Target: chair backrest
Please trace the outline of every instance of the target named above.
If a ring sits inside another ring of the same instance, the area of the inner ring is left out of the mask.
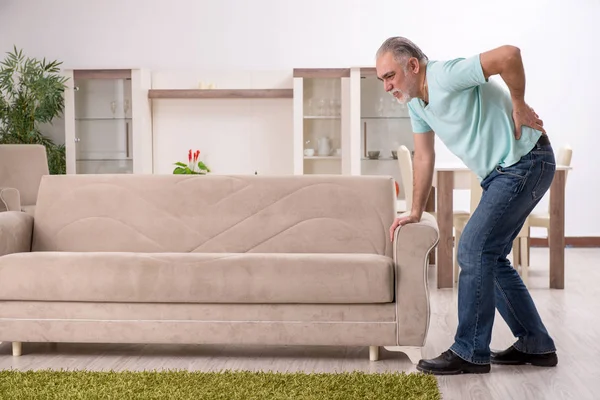
[[[572,148],[567,145],[560,148],[558,153],[557,162],[559,165],[563,165],[570,166],[572,157]]]
[[[566,166],[571,166],[572,154],[572,149],[569,145],[565,145],[560,148],[558,152],[557,159],[556,158],[557,165]],[[567,179],[568,175],[568,171],[565,172],[565,176]]]
[[[19,192],[22,206],[28,206],[35,205],[42,176],[49,175],[49,170],[45,146],[41,145],[27,144],[8,144],[6,145],[0,145],[0,187],[9,187],[17,189]]]
[[[411,210],[412,206],[413,190],[413,170],[411,153],[406,146],[403,145],[398,147],[397,152],[398,161],[401,175],[402,182],[402,186],[405,194],[406,206],[406,210]]]

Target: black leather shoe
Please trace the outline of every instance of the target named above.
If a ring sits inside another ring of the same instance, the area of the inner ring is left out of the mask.
[[[559,361],[555,352],[542,354],[533,354],[523,353],[512,346],[509,348],[500,352],[491,352],[491,364],[512,365],[521,365],[530,364],[534,366],[551,367],[556,366]]]
[[[466,361],[459,357],[454,352],[448,350],[436,358],[428,360],[420,360],[416,368],[422,372],[437,375],[451,375],[467,373],[481,374],[482,373],[489,373],[491,368],[491,364],[477,364]]]

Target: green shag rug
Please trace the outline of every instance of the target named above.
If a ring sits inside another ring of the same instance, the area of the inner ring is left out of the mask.
[[[0,400],[17,399],[58,399],[62,400],[75,399],[175,399],[179,400],[192,399],[230,400],[241,399],[247,400],[288,399],[302,400],[313,399],[338,399],[342,400],[361,399],[385,400],[390,399],[442,399],[434,376],[417,373],[365,373],[361,372],[341,373],[291,373],[226,371],[215,372],[162,371],[140,372],[101,372],[52,370],[28,371],[2,370],[0,374]]]

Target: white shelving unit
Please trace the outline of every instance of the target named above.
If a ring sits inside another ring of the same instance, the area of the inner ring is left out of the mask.
[[[150,71],[135,69],[115,70],[66,70],[62,73],[69,78],[65,95],[65,142],[67,174],[128,173],[152,173],[152,144],[151,109],[147,97],[147,93],[151,85]]]
[[[350,91],[350,69],[295,69],[293,75],[294,95],[293,164],[294,174],[348,174],[350,170],[350,162],[349,111],[348,102]]]
[[[369,67],[351,68],[350,77],[351,84],[350,95],[350,136],[352,144],[351,171],[352,175],[388,175],[393,177],[402,188],[402,181],[398,161],[392,157],[392,151],[397,149],[400,145],[404,145],[413,150],[412,128],[406,106],[398,103],[394,97],[384,91],[382,82],[377,79],[375,68]],[[374,159],[368,157],[369,151],[379,151],[379,157]],[[401,189],[399,199],[404,199],[403,193]]]
[[[195,89],[192,81],[174,82],[171,78],[158,82],[147,70],[65,70],[70,79],[65,101],[67,173],[154,173],[158,159],[163,174],[179,156],[183,142],[192,147],[199,146],[225,172],[231,163],[230,141],[223,143],[213,131],[218,132],[220,114],[217,110],[243,107],[245,119],[250,122],[238,136],[233,135],[231,140],[251,142],[257,165],[264,170],[271,168],[272,173],[370,175],[391,175],[401,184],[399,165],[390,152],[403,144],[412,150],[412,131],[407,109],[385,92],[372,67],[294,69],[291,74],[284,71],[258,76],[245,74],[243,80],[233,82],[221,72],[211,75],[211,80],[229,83],[225,88]],[[273,123],[265,124],[264,119],[273,115],[261,115],[262,109],[272,105],[278,116]],[[226,124],[230,137],[238,128],[233,119]],[[370,159],[367,155],[372,150],[381,151],[378,159]],[[197,110],[200,105],[211,110],[207,116]],[[237,168],[250,171],[257,167],[248,168],[238,162]],[[289,122],[291,117],[292,137],[288,136]],[[263,108],[253,113],[257,103]],[[257,101],[246,103],[245,98]]]

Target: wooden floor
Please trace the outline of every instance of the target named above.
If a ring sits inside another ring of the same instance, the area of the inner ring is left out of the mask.
[[[438,377],[443,399],[600,399],[600,253],[600,249],[566,249],[566,290],[548,290],[548,250],[543,248],[533,248],[531,254],[530,289],[539,310],[558,348],[559,364],[556,368],[542,369],[529,366],[493,366],[491,374]],[[23,357],[11,357],[11,343],[1,343],[0,348],[0,369],[48,369],[127,370],[182,369],[209,371],[227,369],[248,370],[299,371],[332,372],[357,370],[370,372],[389,371],[416,371],[406,356],[381,350],[381,361],[373,362],[368,361],[368,348],[324,347],[273,347],[140,345],[58,344],[55,348],[47,344],[23,344]],[[430,333],[424,353],[424,357],[434,357],[451,345],[457,323],[456,293],[453,289],[435,290],[435,269],[431,268],[430,275],[432,314]],[[514,340],[504,321],[497,315],[492,342],[493,349],[508,347]]]

